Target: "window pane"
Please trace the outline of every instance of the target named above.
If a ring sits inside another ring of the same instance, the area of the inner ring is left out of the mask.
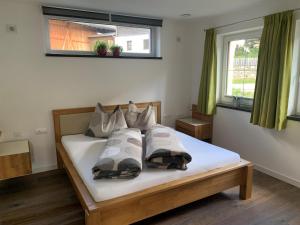
[[[149,39],[144,39],[144,50],[146,50],[150,49],[150,44]]]
[[[85,51],[89,52],[94,50],[94,46],[97,40],[102,41],[107,43],[109,47],[114,44],[122,46],[123,52],[134,53],[151,53],[150,48],[146,49],[144,47],[144,40],[146,39],[150,40],[151,36],[151,32],[150,28],[145,28],[129,27],[112,25],[78,22],[53,19],[48,19],[49,27],[50,50],[77,51]]]
[[[151,35],[151,30],[148,28],[141,28],[131,27],[117,26],[117,34],[115,38],[115,43],[118,45],[122,46],[124,52],[133,53],[150,53],[150,48],[146,49],[144,49],[144,39],[150,39]]]
[[[229,42],[228,63],[228,68],[227,66],[228,71],[227,84],[227,95],[232,96],[244,97],[249,98],[254,98],[254,93],[257,69],[258,55],[260,40],[258,39],[243,39],[241,40],[237,40]]]

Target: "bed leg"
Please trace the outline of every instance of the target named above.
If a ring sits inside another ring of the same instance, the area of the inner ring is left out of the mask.
[[[252,164],[247,166],[244,169],[242,181],[242,184],[240,186],[240,199],[242,200],[246,200],[250,198],[251,198],[252,193],[253,173],[253,166]]]
[[[88,212],[86,209],[85,212],[85,225],[100,225],[100,221],[101,222],[99,217],[99,213],[96,212],[98,211]]]
[[[60,155],[59,150],[56,150],[57,161],[57,165],[58,169],[63,169],[64,168],[62,159]]]

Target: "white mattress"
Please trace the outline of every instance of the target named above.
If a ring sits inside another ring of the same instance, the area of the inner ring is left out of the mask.
[[[95,201],[98,202],[111,199],[128,194],[171,181],[188,176],[194,175],[198,173],[206,172],[215,169],[239,163],[240,157],[238,154],[196,139],[182,133],[178,132],[177,133],[188,152],[192,157],[192,162],[188,164],[188,168],[186,171],[174,170],[169,170],[151,169],[144,167],[141,173],[137,178],[126,180],[110,180],[106,179],[98,180],[93,180],[92,168],[95,164],[99,155],[102,151],[107,140],[88,137],[82,134],[78,135],[71,135],[62,137],[62,143],[74,165],[90,193]]]

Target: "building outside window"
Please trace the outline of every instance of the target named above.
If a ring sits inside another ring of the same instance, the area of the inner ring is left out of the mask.
[[[150,44],[149,39],[144,39],[143,44],[143,49],[146,50],[150,49]]]
[[[125,42],[127,43],[127,51],[129,51],[127,52],[132,51],[132,41],[130,40]]]

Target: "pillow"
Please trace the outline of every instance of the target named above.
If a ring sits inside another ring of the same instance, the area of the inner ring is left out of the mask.
[[[104,110],[101,104],[99,102],[96,107],[95,111],[92,115],[89,125],[89,127],[85,134],[86,136],[102,138],[108,137],[113,131],[119,129],[123,128],[127,128],[127,126],[123,112],[120,107],[118,105],[112,113],[106,112]]]
[[[127,126],[130,128],[137,128],[144,132],[151,128],[152,126],[156,124],[155,112],[152,104],[149,104],[145,110],[141,112],[138,111],[138,109],[135,104],[131,101],[129,103],[128,110],[125,114],[125,118],[127,123]]]

